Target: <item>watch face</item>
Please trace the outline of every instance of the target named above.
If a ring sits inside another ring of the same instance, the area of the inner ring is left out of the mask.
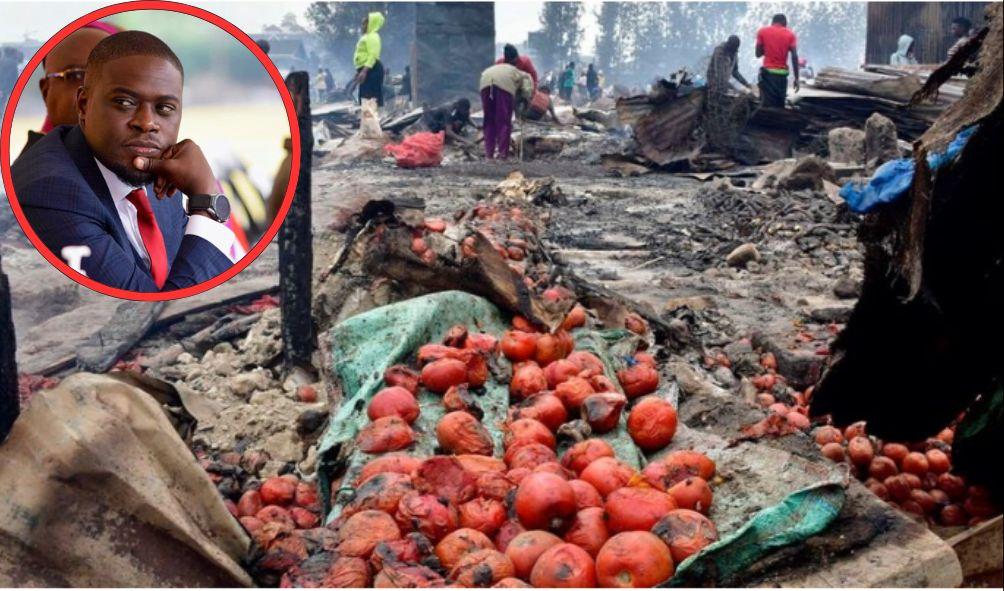
[[[226,222],[230,215],[230,206],[227,197],[223,195],[217,195],[214,199],[213,208],[215,211],[217,216],[221,222]]]

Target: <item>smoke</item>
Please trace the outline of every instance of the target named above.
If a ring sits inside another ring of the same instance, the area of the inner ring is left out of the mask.
[[[759,68],[760,61],[754,53],[756,31],[761,27],[768,24],[774,14],[781,13],[786,15],[789,27],[796,33],[798,40],[798,55],[817,71],[824,66],[836,66],[853,70],[864,63],[867,28],[867,3],[861,2],[754,2],[748,4],[745,15],[736,23],[736,31],[743,41],[739,58],[740,70],[751,80]]]
[[[664,77],[682,67],[701,74],[705,72],[713,48],[733,33],[742,39],[739,58],[740,71],[750,80],[754,80],[761,61],[753,55],[757,29],[769,24],[773,14],[784,13],[798,38],[798,53],[816,70],[829,65],[854,69],[864,61],[866,30],[866,4],[861,2],[721,2],[637,3],[623,2],[616,11],[607,6],[608,19],[600,18],[600,33],[597,39],[597,48],[603,47],[604,59],[610,54],[607,80],[628,84],[646,84],[659,77]]]

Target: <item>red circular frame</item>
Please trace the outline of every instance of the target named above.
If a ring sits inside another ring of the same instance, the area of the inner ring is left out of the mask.
[[[162,0],[138,0],[111,5],[91,12],[73,21],[58,32],[38,50],[25,67],[14,87],[4,115],[0,132],[0,171],[12,210],[21,227],[35,248],[57,269],[74,281],[100,293],[118,298],[142,301],[162,301],[194,296],[222,284],[240,273],[266,249],[277,233],[289,210],[298,179],[300,164],[300,138],[297,118],[290,93],[276,67],[250,37],[228,21],[208,11],[181,3]],[[290,127],[292,154],[290,178],[283,200],[275,220],[253,248],[240,260],[223,273],[211,279],[189,287],[165,292],[136,292],[104,285],[74,270],[47,248],[30,226],[20,206],[13,188],[10,163],[10,138],[14,113],[27,82],[44,57],[55,45],[86,24],[112,15],[135,10],[162,10],[185,14],[208,22],[222,29],[239,41],[259,60],[275,84],[284,104]]]

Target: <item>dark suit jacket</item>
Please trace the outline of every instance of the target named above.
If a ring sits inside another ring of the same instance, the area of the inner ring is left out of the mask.
[[[24,147],[19,155],[24,153],[36,143],[40,140],[45,137],[45,134],[31,130],[30,129],[27,133],[28,138]]]
[[[201,237],[184,234],[187,218],[183,208],[180,193],[163,200],[155,199],[151,185],[147,187],[150,202],[165,242],[170,273],[162,290],[158,289],[145,262],[130,243],[107,186],[80,129],[75,126],[60,126],[51,131],[17,159],[12,166],[12,179],[17,198],[32,228],[46,246],[58,257],[64,245],[85,245],[90,247],[92,255],[83,259],[81,267],[89,277],[105,285],[132,291],[153,292],[179,289],[209,280],[229,268],[232,262],[212,244]]]

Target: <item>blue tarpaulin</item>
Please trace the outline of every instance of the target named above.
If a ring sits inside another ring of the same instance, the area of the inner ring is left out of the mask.
[[[913,159],[904,158],[887,162],[878,168],[870,180],[864,184],[852,181],[843,186],[839,194],[845,200],[852,211],[865,214],[879,204],[893,202],[905,193],[912,184],[915,167]],[[928,166],[933,172],[951,161],[958,155],[972,134],[979,127],[974,125],[960,132],[943,152],[928,154]]]

